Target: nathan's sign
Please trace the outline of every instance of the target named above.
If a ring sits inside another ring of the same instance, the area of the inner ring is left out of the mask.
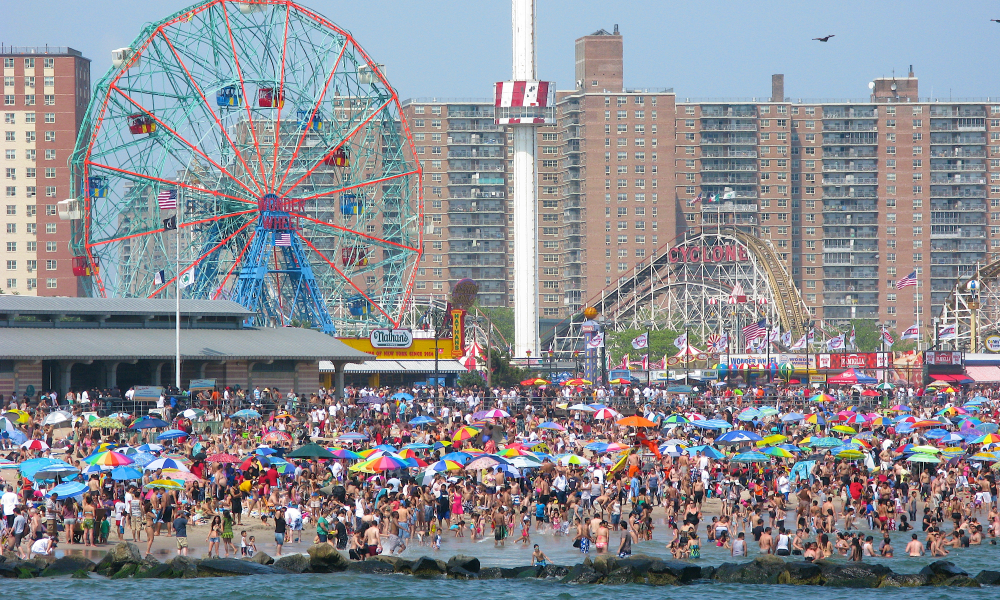
[[[400,349],[412,347],[413,339],[412,332],[407,329],[376,329],[371,332],[369,339],[373,348],[389,348]]]
[[[668,262],[673,263],[711,263],[734,262],[746,262],[750,259],[746,247],[734,243],[722,245],[708,246],[674,246],[668,252]]]

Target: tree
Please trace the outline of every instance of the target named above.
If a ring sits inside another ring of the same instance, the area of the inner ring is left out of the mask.
[[[490,354],[491,378],[491,385],[497,387],[515,387],[523,380],[530,376],[530,371],[510,364],[510,356],[508,352],[491,348],[487,350]]]
[[[473,371],[468,371],[460,375],[457,381],[458,388],[475,388],[486,389],[486,382],[480,372],[475,370]]]
[[[471,315],[475,315],[477,309],[483,316],[488,318],[492,324],[494,329],[493,336],[493,343],[496,345],[509,345],[513,344],[515,333],[514,316],[514,312],[512,308],[504,307],[487,307],[476,305],[469,312]],[[502,339],[497,339],[497,334]]]
[[[856,341],[856,352],[875,352],[884,350],[882,343],[882,329],[875,320],[865,319],[855,319],[850,322],[855,331]],[[906,351],[915,349],[916,345],[913,340],[899,340],[899,333],[894,330],[888,330],[895,342],[892,347],[892,351]],[[849,330],[846,335],[849,340],[850,334]]]

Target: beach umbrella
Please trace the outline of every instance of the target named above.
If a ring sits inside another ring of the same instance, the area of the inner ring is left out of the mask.
[[[141,471],[131,466],[123,466],[121,467],[117,467],[111,470],[111,476],[114,481],[123,481],[141,479],[143,475]]]
[[[427,416],[419,416],[410,420],[408,424],[415,425],[420,425],[434,423],[437,421],[433,417]]]
[[[139,452],[134,454],[130,454],[129,456],[133,461],[133,466],[140,467],[144,467],[154,461],[157,460],[157,456],[147,452]]]
[[[224,453],[216,453],[205,458],[206,462],[226,464],[232,464],[240,462],[240,458],[232,454]]]
[[[765,417],[772,416],[780,414],[776,408],[770,407],[763,407],[759,409],[760,416]]]
[[[30,415],[25,411],[18,409],[11,409],[3,414],[4,417],[8,419],[13,423],[18,424],[27,424],[30,420]]]
[[[440,460],[431,464],[427,468],[428,470],[438,472],[463,470],[463,464],[449,460]]]
[[[144,470],[149,471],[160,469],[175,469],[183,471],[190,471],[182,462],[172,458],[160,458],[152,461],[145,465]]]
[[[612,420],[617,418],[621,414],[613,409],[609,408],[602,408],[593,413],[593,418],[599,420]]]
[[[773,447],[769,447],[760,451],[764,454],[781,458],[790,458],[795,457],[793,453],[785,449],[775,446]]]
[[[584,448],[592,451],[598,453],[606,452],[608,445],[607,443],[600,442],[591,442],[585,445]]]
[[[898,404],[891,407],[890,410],[898,412],[909,412],[912,410],[907,406],[899,404]]]
[[[844,459],[849,460],[855,460],[863,458],[864,456],[863,452],[855,449],[848,448],[839,451],[835,454],[836,458]]]
[[[716,460],[724,458],[726,454],[711,446],[694,446],[686,449],[686,451],[689,455],[694,456],[701,451],[702,455],[711,459]]]
[[[810,401],[815,402],[833,402],[837,399],[828,394],[824,393],[819,393],[810,398]]]
[[[503,410],[499,409],[493,409],[486,411],[482,418],[487,419],[493,419],[506,418],[511,417],[509,413]]]
[[[291,435],[283,431],[275,430],[267,433],[261,438],[264,443],[287,443],[292,441]]]
[[[781,421],[784,422],[802,421],[806,416],[800,413],[792,412],[786,414],[781,417]]]
[[[381,404],[386,402],[385,399],[378,396],[372,395],[368,395],[361,398],[357,401],[357,404]]]
[[[589,412],[595,412],[595,409],[590,406],[586,404],[578,403],[568,408],[569,410]]]
[[[623,385],[632,383],[631,378],[617,378],[609,380],[609,384],[616,385]]]
[[[933,420],[919,420],[910,424],[911,428],[935,427],[939,427],[943,424],[941,421]]]
[[[170,479],[161,479],[159,480],[155,480],[148,483],[143,486],[147,489],[179,490],[184,488],[183,482]]]
[[[163,477],[178,481],[186,482],[202,480],[196,475],[187,471],[182,471],[175,469],[164,469],[162,472]]]
[[[132,423],[129,429],[138,429],[136,430],[167,427],[169,424],[161,419],[146,416],[139,419]]]
[[[989,433],[981,436],[971,441],[970,443],[983,444],[987,444],[1000,443],[1000,436],[995,433]]]
[[[996,454],[992,453],[983,452],[979,452],[969,457],[969,460],[989,462],[996,462],[1000,459]]]
[[[743,463],[766,462],[770,462],[771,457],[763,453],[755,451],[739,453],[731,459],[732,462]]]
[[[561,466],[589,466],[590,462],[588,459],[574,454],[569,454],[557,458],[557,463]]]
[[[48,414],[42,421],[42,425],[54,425],[69,421],[73,418],[71,413],[67,411],[63,411],[59,410]]]
[[[940,449],[933,446],[921,445],[911,446],[910,451],[913,452],[918,452],[932,454],[936,454],[942,451]]]
[[[97,454],[84,460],[90,464],[106,467],[118,467],[132,464],[135,461],[127,456],[118,452],[110,451],[106,451]]]
[[[915,453],[905,459],[907,462],[916,463],[939,463],[942,461],[935,456],[929,454],[923,453]]]
[[[760,435],[749,431],[739,430],[734,430],[723,434],[716,438],[716,442],[722,444],[736,444],[757,442],[763,439]]]
[[[831,437],[819,437],[821,438],[814,439],[810,441],[809,445],[813,447],[820,447],[833,448],[842,445],[841,440]]]
[[[374,471],[379,472],[404,468],[408,468],[411,466],[406,459],[390,453],[384,453],[364,463],[367,467]]]
[[[396,454],[406,460],[419,458],[417,454],[414,450],[407,448],[403,448]]]
[[[398,400],[412,401],[415,397],[413,395],[405,392],[397,392],[390,397],[391,399]]]
[[[30,450],[35,451],[41,451],[48,450],[49,448],[48,444],[41,440],[28,440],[20,445],[20,447]]]
[[[593,384],[593,382],[586,379],[580,378],[573,378],[568,380],[564,381],[562,385],[572,387],[584,386]]]
[[[107,417],[102,417],[90,422],[90,427],[96,429],[124,429],[125,425],[118,419]]]
[[[854,424],[863,424],[867,422],[867,419],[863,415],[855,413],[850,414],[843,417],[838,421],[847,425]]]
[[[368,439],[368,435],[358,432],[350,432],[340,435],[337,439],[340,441],[347,441],[352,442],[363,441]]]
[[[290,458],[328,459],[338,458],[331,452],[315,443],[309,443],[298,448],[287,455]]]
[[[89,487],[86,483],[80,482],[66,482],[54,487],[45,494],[46,497],[50,497],[55,493],[60,500],[68,498],[75,497],[79,498],[90,491]]]
[[[686,451],[686,445],[666,443],[659,446],[659,450],[661,454],[665,454],[671,456],[679,456]]]
[[[493,455],[482,455],[472,460],[464,465],[464,469],[472,471],[473,470],[486,469],[502,465],[509,465],[510,462],[500,457]]]
[[[461,428],[452,436],[452,440],[456,442],[470,439],[478,435],[481,430],[475,427],[466,426]]]
[[[638,415],[634,415],[615,421],[618,425],[641,428],[656,427],[656,424],[651,421],[650,420]]]
[[[338,459],[343,459],[356,460],[362,458],[360,454],[341,448],[332,448],[330,451],[333,456]]]
[[[457,462],[463,465],[470,461],[472,457],[468,452],[450,452],[441,457],[441,460]]]
[[[68,477],[80,474],[80,469],[70,464],[59,461],[59,463],[46,466],[36,471],[31,478],[37,481],[45,481]]]
[[[663,419],[663,424],[671,424],[680,425],[690,423],[690,420],[684,416],[679,414],[671,414]]]
[[[161,441],[177,439],[187,437],[191,434],[185,431],[176,429],[172,429],[163,432],[157,435],[157,440]]]
[[[164,447],[163,445],[152,443],[152,444],[149,443],[138,446],[136,449],[141,452],[154,453],[163,451]]]
[[[543,422],[536,427],[542,429],[547,429],[559,431],[565,431],[565,427],[557,423],[553,422]]]
[[[542,462],[540,459],[533,455],[523,455],[511,459],[510,461],[512,466],[520,469],[529,468],[536,468],[540,466]]]
[[[231,417],[241,419],[256,419],[261,417],[261,415],[258,411],[251,409],[242,409],[232,414]]]
[[[825,417],[822,413],[813,413],[805,417],[804,421],[811,424],[822,425],[826,425],[827,421]]]
[[[876,389],[881,390],[891,390],[895,388],[895,385],[891,383],[887,382],[882,382],[876,386]]]
[[[398,452],[398,449],[391,445],[387,444],[381,444],[373,447],[374,449],[392,453]]]
[[[779,434],[774,434],[765,437],[757,442],[756,442],[758,446],[767,446],[771,445],[778,444],[787,440],[787,436]]]
[[[858,433],[855,429],[849,426],[845,425],[836,425],[831,428],[832,430],[837,432],[850,434],[852,435]]]
[[[827,384],[848,384],[852,385],[857,384],[873,384],[877,383],[877,379],[871,376],[865,375],[856,369],[851,368],[840,374],[827,378]]]
[[[546,385],[551,383],[550,381],[540,378],[534,378],[532,379],[528,379],[520,382],[521,385],[525,386]]]

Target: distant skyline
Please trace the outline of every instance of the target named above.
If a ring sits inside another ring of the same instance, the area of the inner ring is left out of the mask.
[[[911,63],[920,82],[920,97],[955,98],[1000,98],[1000,72],[993,63],[1000,47],[1000,24],[989,21],[1000,16],[998,3],[974,0],[948,4],[919,0],[904,3],[845,0],[823,4],[786,0],[748,2],[670,3],[654,0],[616,2],[589,0],[537,0],[538,78],[555,81],[559,89],[574,88],[574,39],[602,28],[611,31],[617,22],[625,40],[625,85],[630,88],[674,88],[679,100],[714,98],[764,98],[770,95],[770,74],[784,73],[786,96],[795,99],[862,99],[868,96],[867,82],[878,77],[905,76]],[[349,31],[375,60],[385,64],[387,76],[401,97],[484,98],[491,94],[493,82],[510,78],[510,3],[506,0],[487,0],[482,2],[383,0],[346,4],[325,0],[307,0],[303,3]],[[157,21],[194,3],[186,0],[139,1],[135,0],[35,0],[7,3],[0,26],[0,43],[17,46],[71,46],[92,60],[92,77],[95,82],[110,68],[110,51],[133,41],[144,23]],[[812,37],[836,34],[828,43],[812,42]]]

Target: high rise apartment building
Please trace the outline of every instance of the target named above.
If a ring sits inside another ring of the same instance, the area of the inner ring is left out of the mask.
[[[3,65],[3,137],[2,148],[3,227],[0,249],[0,288],[5,292],[29,295],[78,296],[78,286],[72,265],[70,222],[58,219],[57,204],[61,199],[77,196],[70,188],[70,170],[68,165],[90,97],[90,61],[74,49],[62,47],[1,47],[0,55]]]
[[[927,324],[932,308],[947,301],[959,278],[974,275],[977,266],[1000,258],[1000,103],[919,98],[916,75],[874,79],[867,98],[842,102],[812,101],[786,96],[783,75],[774,75],[769,98],[700,101],[678,96],[672,90],[630,89],[624,86],[623,40],[618,31],[602,31],[577,39],[575,88],[557,93],[557,126],[538,129],[540,317],[566,318],[649,263],[649,259],[690,229],[721,223],[735,225],[768,240],[789,271],[814,317],[837,325],[853,318],[875,319],[901,329],[914,323],[918,308]],[[504,132],[491,125],[491,102],[476,103],[409,102],[406,111],[423,153],[428,235],[418,285],[446,293],[449,284],[466,275],[499,292],[488,296],[490,304],[507,304],[513,274],[507,254],[516,243],[510,236]],[[919,286],[896,291],[896,281],[916,271]],[[476,142],[464,128],[486,127]],[[474,247],[468,237],[473,234],[483,245]]]

